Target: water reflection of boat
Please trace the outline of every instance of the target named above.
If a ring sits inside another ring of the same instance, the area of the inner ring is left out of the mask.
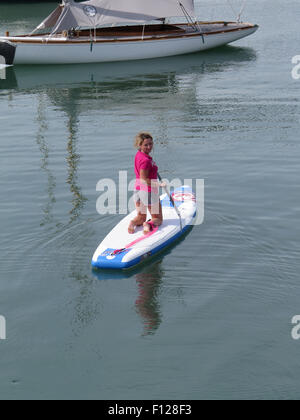
[[[121,67],[119,63],[109,63],[85,65],[39,66],[21,66],[6,68],[6,80],[0,80],[0,88],[7,89],[12,89],[16,88],[24,90],[28,90],[42,87],[60,89],[70,88],[75,89],[98,85],[102,85],[114,90],[120,90],[129,89],[154,80],[159,81],[163,84],[170,78],[191,73],[206,74],[225,71],[236,66],[256,60],[256,52],[249,48],[228,47],[230,46],[204,53],[186,55],[183,59],[179,57],[174,57],[151,60],[147,60],[132,62],[124,62]]]
[[[68,105],[63,103],[64,97],[60,96],[56,101],[56,104],[60,103],[64,111],[67,115],[67,128],[68,136],[66,150],[67,174],[67,178],[66,182],[69,186],[71,194],[71,203],[72,207],[70,211],[70,218],[68,224],[72,223],[79,217],[87,199],[83,196],[81,188],[78,184],[77,173],[80,160],[80,156],[77,152],[77,147],[78,139],[77,135],[78,129],[78,115],[75,108],[71,110]],[[40,226],[48,225],[53,222],[53,207],[56,201],[55,193],[56,179],[50,168],[49,149],[46,138],[47,136],[47,121],[46,117],[47,101],[47,96],[42,93],[38,93],[38,101],[37,114],[38,130],[36,136],[36,140],[41,153],[41,169],[45,174],[48,180],[46,190],[48,192],[46,203],[43,208],[43,219]]]
[[[55,199],[55,176],[50,170],[51,166],[47,142],[47,115],[46,110],[50,103],[60,115],[65,115],[68,135],[66,140],[67,183],[70,189],[72,204],[69,223],[72,223],[81,213],[86,201],[78,181],[78,169],[80,161],[80,156],[78,152],[78,130],[82,113],[107,110],[119,106],[123,106],[133,115],[144,107],[148,107],[155,116],[157,123],[161,128],[161,137],[165,138],[163,134],[167,116],[159,111],[155,111],[156,101],[165,101],[166,110],[170,106],[174,110],[185,98],[196,110],[199,103],[199,83],[207,76],[220,72],[232,71],[257,59],[253,49],[232,47],[226,47],[216,51],[211,51],[206,53],[187,55],[183,61],[180,57],[122,63],[122,67],[116,63],[70,66],[23,66],[6,68],[6,80],[0,80],[0,87],[7,90],[6,94],[13,98],[14,94],[31,95],[37,95],[39,105],[37,111],[38,120],[37,142],[42,154],[41,166],[48,180],[47,187],[49,194],[44,210],[43,224],[46,224],[53,219],[52,210]],[[187,108],[184,118],[191,119],[190,108]],[[148,99],[144,102],[145,94]],[[163,94],[158,96],[159,91]]]

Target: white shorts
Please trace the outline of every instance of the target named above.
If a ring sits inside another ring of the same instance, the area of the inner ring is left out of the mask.
[[[146,207],[151,206],[157,205],[159,203],[160,199],[159,193],[149,192],[148,191],[136,190],[134,193],[134,200],[136,204],[140,203],[140,202],[146,206]]]

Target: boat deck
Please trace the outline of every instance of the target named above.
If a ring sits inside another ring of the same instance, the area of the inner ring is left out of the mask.
[[[90,40],[90,39],[102,41],[103,40],[112,40],[125,39],[140,38],[142,35],[144,39],[151,38],[169,36],[178,36],[189,35],[198,33],[205,34],[221,33],[249,28],[252,24],[247,23],[227,22],[197,22],[198,28],[194,25],[181,23],[172,25],[165,24],[163,25],[129,26],[119,27],[99,28],[96,30],[78,30],[74,31],[73,35],[69,33],[68,36],[71,39]],[[67,34],[65,33],[53,35],[51,38],[55,39],[66,38]],[[30,36],[32,38],[37,38],[41,37],[41,34],[35,34]],[[27,37],[30,35],[25,35],[21,37]],[[50,36],[50,34],[43,34],[46,35]]]
[[[95,43],[118,42],[167,39],[200,36],[207,36],[217,34],[240,31],[252,28],[257,26],[249,23],[227,22],[197,22],[197,24],[177,23],[179,24],[161,24],[129,26],[123,26],[100,28],[93,30],[74,30],[53,35],[49,33],[45,34],[35,34],[12,37],[10,36],[2,39],[15,43],[45,43],[86,43],[91,42]]]
[[[194,25],[189,24],[159,25],[133,26],[106,28],[97,29],[95,35],[95,31],[76,31],[76,35],[73,37],[87,38],[95,37],[100,40],[105,39],[115,39],[134,38],[143,36],[144,38],[148,38],[170,36],[180,36],[198,33],[206,34],[221,33],[248,28],[251,24],[246,23],[228,22],[197,22],[198,28]]]

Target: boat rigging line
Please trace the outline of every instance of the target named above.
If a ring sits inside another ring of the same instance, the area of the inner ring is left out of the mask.
[[[235,16],[236,14],[237,18],[237,22],[240,23],[241,23],[241,17],[244,11],[247,4],[247,1],[249,0],[244,0],[241,6],[240,12],[238,14],[237,11],[233,6],[230,0],[227,0],[227,2],[231,8]]]
[[[240,24],[241,22],[241,17],[244,11],[247,4],[247,0],[244,0],[244,3],[242,5],[239,15],[238,14],[237,20]]]
[[[199,23],[198,22],[194,22],[192,18],[189,14],[184,6],[180,1],[179,4],[188,22],[195,30],[199,30],[201,33],[203,44],[205,44],[205,41],[203,33]]]

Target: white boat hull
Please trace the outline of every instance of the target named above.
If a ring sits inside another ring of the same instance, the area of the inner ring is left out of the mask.
[[[81,42],[75,41],[71,42],[66,39],[60,39],[47,41],[41,42],[37,39],[27,42],[28,38],[5,38],[16,45],[15,59],[13,64],[71,64],[94,63],[122,61],[147,59],[179,55],[203,51],[228,44],[253,34],[259,28],[253,25],[239,30],[209,34],[167,38],[136,40],[104,42],[99,41],[95,42]],[[5,41],[4,37],[1,41]]]

